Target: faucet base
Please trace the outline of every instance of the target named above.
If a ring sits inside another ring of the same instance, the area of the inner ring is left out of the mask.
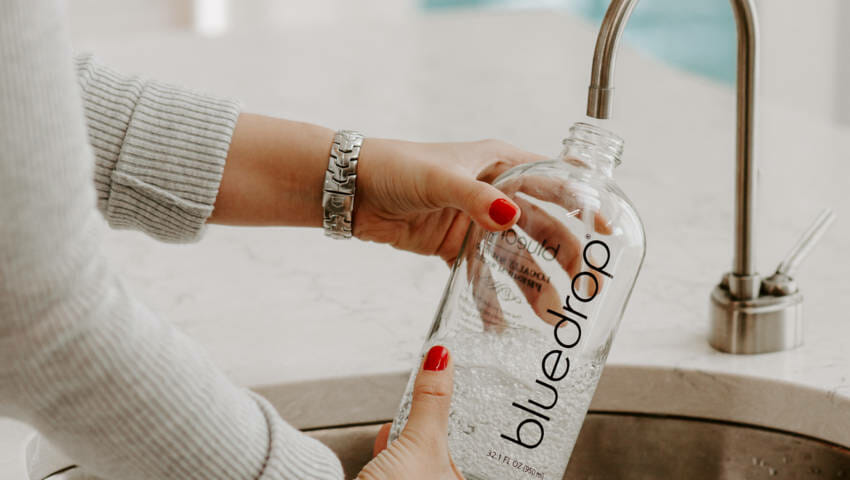
[[[716,286],[711,295],[709,344],[714,348],[723,352],[738,354],[754,354],[780,351],[792,349],[803,344],[802,304],[803,296],[798,292],[783,296],[762,295],[752,300],[736,300],[732,298],[727,287],[723,284]]]

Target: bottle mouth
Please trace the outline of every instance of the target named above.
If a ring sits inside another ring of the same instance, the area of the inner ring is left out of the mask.
[[[621,162],[621,156],[623,152],[624,140],[614,133],[608,130],[592,124],[581,122],[577,122],[570,129],[570,136],[563,140],[562,144],[566,147],[570,146],[574,146],[592,151],[600,156],[610,159],[617,167]]]

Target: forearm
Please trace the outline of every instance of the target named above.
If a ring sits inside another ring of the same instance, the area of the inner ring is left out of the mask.
[[[220,187],[209,222],[232,225],[276,225],[317,227],[322,225],[321,190],[334,131],[315,125],[252,114],[241,114],[238,119],[226,160]]]
[[[75,61],[83,99],[90,144],[96,155],[94,178],[99,208],[112,227],[138,229],[164,241],[191,241],[200,237],[204,224],[318,226],[322,224],[321,189],[333,135],[332,130],[314,125],[253,114],[239,114],[236,102],[117,72],[99,63],[90,55],[78,55]]]

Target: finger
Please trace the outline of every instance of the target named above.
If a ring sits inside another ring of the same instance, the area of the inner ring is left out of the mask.
[[[584,247],[581,242],[563,223],[558,221],[541,208],[517,195],[516,200],[525,213],[516,225],[521,228],[539,243],[547,242],[552,253],[569,276],[574,279],[580,275],[585,278],[580,279],[576,287],[588,294],[592,291],[599,292],[605,283],[605,278],[593,269],[582,273],[582,253]],[[605,225],[606,232],[611,233],[611,228]],[[597,214],[596,219],[598,224],[602,216]],[[580,209],[575,215],[581,216]]]
[[[613,232],[611,219],[607,219],[600,213],[598,205],[587,205],[596,201],[594,197],[591,201],[582,193],[581,187],[577,187],[575,183],[565,182],[558,179],[535,176],[528,176],[519,180],[513,188],[517,191],[546,202],[554,203],[569,211],[575,211],[578,218],[582,219],[586,209],[594,212],[594,229],[599,233],[608,235]]]
[[[373,448],[373,458],[379,455],[382,451],[386,449],[388,444],[388,440],[390,433],[392,425],[391,423],[383,424],[377,434]]]
[[[548,282],[548,277],[529,251],[508,243],[507,236],[503,236],[495,243],[493,256],[505,267],[523,296],[536,315],[548,323],[555,324],[557,320],[546,314],[549,309],[555,309],[559,307],[561,302],[559,294],[552,284]],[[499,291],[504,296],[516,296],[511,290]],[[499,285],[500,289],[510,288],[506,285]],[[519,301],[519,298],[505,300]]]
[[[582,247],[576,236],[559,221],[551,216],[541,208],[517,196],[516,201],[526,213],[516,225],[523,230],[541,245],[548,245],[547,252],[551,253],[565,271],[572,277],[578,274],[581,264],[581,251]]]
[[[453,387],[453,363],[447,348],[440,345],[435,345],[429,350],[424,359],[414,384],[411,408],[404,433],[413,434],[412,438],[417,438],[426,443],[418,447],[428,450],[434,454],[439,454],[447,451],[448,419]]]
[[[542,245],[545,241],[549,246],[547,252],[553,254],[561,266],[568,274],[573,279],[582,273],[582,258],[583,246],[580,241],[562,222],[558,221],[541,208],[517,196],[516,201],[526,213],[516,225]],[[593,291],[599,291],[603,286],[604,278],[595,271],[591,270],[585,274],[578,287],[586,293]]]
[[[488,231],[500,231],[508,229],[516,222],[520,215],[520,209],[514,202],[498,189],[489,184],[459,173],[451,172],[446,172],[438,178],[441,184],[429,189],[433,196],[434,203],[439,207],[449,207],[458,209],[466,213],[477,223]]]
[[[473,294],[478,312],[485,331],[501,332],[507,326],[499,299],[499,287],[493,278],[490,268],[482,260],[473,260],[475,255],[469,255],[467,273],[467,278],[473,289]],[[472,325],[471,328],[477,328],[477,325]]]

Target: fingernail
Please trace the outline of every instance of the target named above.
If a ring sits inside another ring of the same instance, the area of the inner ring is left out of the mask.
[[[448,363],[448,349],[439,345],[434,345],[429,351],[426,357],[423,368],[429,371],[441,371],[445,369]]]
[[[489,208],[489,215],[494,221],[500,225],[504,225],[510,222],[517,214],[517,208],[505,199],[501,198],[494,201]]]

